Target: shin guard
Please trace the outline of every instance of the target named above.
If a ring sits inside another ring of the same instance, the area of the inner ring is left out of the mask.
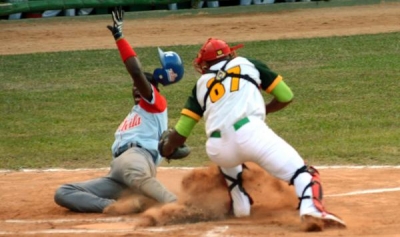
[[[323,202],[323,191],[319,173],[314,167],[310,166],[303,166],[303,167],[297,170],[294,175],[290,181],[290,185],[293,185],[295,180],[298,175],[304,172],[308,172],[312,177],[310,182],[309,184],[305,186],[303,193],[301,197],[299,197],[299,204],[297,209],[299,209],[301,205],[302,200],[312,198],[312,200],[314,204],[317,209],[318,210],[324,213],[326,213],[326,211]],[[308,196],[305,196],[305,193],[308,188],[311,188],[312,192],[312,197]]]

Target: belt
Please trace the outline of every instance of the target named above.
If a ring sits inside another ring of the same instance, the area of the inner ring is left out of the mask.
[[[126,144],[125,144],[117,149],[117,150],[113,155],[114,158],[116,158],[126,151],[127,150],[133,147],[143,148],[142,147],[140,144],[134,143],[128,143]]]
[[[247,118],[249,117],[244,117],[246,118],[241,119],[235,123],[233,125],[235,131],[239,130],[243,125],[248,123],[249,122],[251,121]],[[221,132],[218,130],[216,130],[211,133],[210,137],[217,138],[221,138]]]

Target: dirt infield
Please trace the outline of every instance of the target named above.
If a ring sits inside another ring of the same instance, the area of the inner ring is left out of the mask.
[[[176,236],[308,236],[399,236],[400,228],[399,196],[400,178],[400,169],[395,167],[389,168],[333,168],[320,170],[324,185],[327,207],[343,218],[349,227],[344,230],[327,230],[321,233],[305,233],[300,230],[300,222],[296,209],[297,202],[290,187],[275,180],[253,167],[252,171],[256,173],[258,178],[247,184],[255,202],[252,208],[252,217],[239,219],[223,218],[209,222],[134,228],[137,224],[138,216],[132,215],[111,216],[102,214],[80,214],[67,211],[53,203],[54,191],[60,184],[88,179],[104,175],[108,170],[68,171],[46,172],[0,172],[0,235],[17,236],[33,235],[40,236]],[[400,3],[388,3],[372,6],[342,7],[327,9],[299,10],[287,12],[228,16],[213,16],[201,15],[187,18],[171,17],[160,19],[140,19],[125,22],[125,34],[133,46],[162,46],[184,44],[199,44],[211,36],[220,37],[228,41],[243,41],[340,35],[368,34],[400,31]],[[42,20],[34,23],[16,22],[4,24],[0,23],[0,55],[73,50],[115,48],[115,45],[105,26],[111,22],[105,20],[53,22]],[[172,169],[160,168],[158,175],[161,181],[175,193],[182,195],[181,180],[193,170],[186,169]],[[202,200],[211,206],[216,202],[224,202],[224,196],[219,196],[217,200]],[[174,25],[174,30],[169,29],[169,25]]]
[[[171,17],[156,19],[145,19],[127,20],[124,25],[124,34],[133,46],[157,46],[201,44],[209,37],[219,37],[227,41],[245,41],[290,38],[316,37],[320,36],[368,34],[400,31],[400,3],[386,3],[381,5],[350,7],[342,7],[319,9],[302,10],[274,13],[253,13],[248,15],[238,14],[227,16],[208,16],[203,14],[187,17]],[[116,48],[105,26],[111,23],[107,20],[79,21],[74,20],[59,22],[40,21],[41,19],[33,24],[27,23],[2,24],[0,30],[0,55],[39,52],[45,52],[94,49]]]
[[[400,189],[400,173],[398,168],[361,168],[319,169],[324,183],[326,207],[343,218],[349,227],[344,230],[331,229],[320,233],[305,233],[301,231],[299,218],[296,209],[297,201],[294,195],[294,191],[288,185],[273,179],[255,167],[250,166],[254,181],[245,183],[246,188],[254,200],[251,217],[238,219],[210,217],[216,221],[187,224],[177,224],[161,226],[134,228],[140,219],[138,215],[127,215],[111,216],[100,214],[85,214],[73,213],[57,206],[53,201],[54,190],[61,184],[93,178],[104,175],[106,171],[100,171],[16,172],[0,174],[1,195],[0,216],[0,235],[22,236],[35,234],[39,236],[148,236],[152,235],[163,236],[301,236],[309,235],[314,236],[397,236],[400,229],[399,214],[400,201],[398,197]],[[174,192],[179,195],[183,192],[180,185],[183,177],[193,171],[186,169],[170,169],[160,168],[158,176],[161,181]],[[203,203],[213,207],[217,203],[223,203],[224,195],[217,198],[212,199],[208,198],[202,199]],[[166,213],[173,213],[167,209]]]

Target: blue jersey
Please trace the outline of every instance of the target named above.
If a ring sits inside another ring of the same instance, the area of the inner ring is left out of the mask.
[[[152,85],[153,92],[152,101],[148,101],[142,97],[139,103],[133,107],[130,112],[119,126],[115,133],[115,140],[111,148],[113,155],[121,147],[130,143],[134,143],[150,152],[156,165],[160,163],[162,159],[158,151],[158,143],[163,131],[167,130],[168,126],[167,101]]]

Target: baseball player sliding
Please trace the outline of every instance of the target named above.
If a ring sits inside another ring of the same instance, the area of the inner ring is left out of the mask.
[[[168,128],[167,101],[159,92],[159,83],[165,86],[178,82],[182,79],[184,71],[183,64],[179,55],[172,51],[164,52],[159,48],[159,55],[162,68],[155,69],[153,73],[142,72],[141,64],[136,53],[122,34],[123,13],[122,8],[117,8],[112,12],[113,20],[113,25],[108,27],[114,37],[122,60],[132,79],[132,93],[134,104],[128,114],[118,127],[115,133],[115,140],[111,148],[113,158],[108,175],[83,182],[64,184],[56,190],[54,199],[57,204],[70,210],[80,212],[102,212],[109,213],[116,201],[125,190],[130,190],[144,195],[161,203],[176,202],[176,196],[171,192],[160,182],[156,178],[156,168],[160,163],[162,158],[158,151],[158,145],[161,134]],[[190,150],[186,149],[180,150],[180,155],[184,156],[188,155]]]
[[[295,149],[269,128],[265,121],[266,114],[278,111],[287,106],[293,100],[293,93],[281,76],[269,69],[267,65],[259,61],[237,56],[235,50],[244,46],[240,45],[230,48],[226,42],[215,38],[209,38],[201,48],[194,62],[195,69],[202,74],[196,83],[181,112],[181,116],[174,128],[169,134],[160,140],[159,147],[161,155],[168,158],[175,149],[184,143],[198,121],[204,116],[205,122],[205,128],[208,139],[206,143],[206,151],[210,159],[220,167],[230,191],[234,215],[240,217],[250,215],[252,200],[242,185],[243,162],[254,162],[274,176],[295,186],[295,191],[299,199],[299,211],[301,219],[304,223],[307,231],[321,231],[325,227],[346,227],[345,223],[337,216],[327,211],[323,204],[321,183],[318,171],[311,166],[306,165],[302,158]],[[265,104],[261,91],[271,94],[274,98],[267,104]]]

